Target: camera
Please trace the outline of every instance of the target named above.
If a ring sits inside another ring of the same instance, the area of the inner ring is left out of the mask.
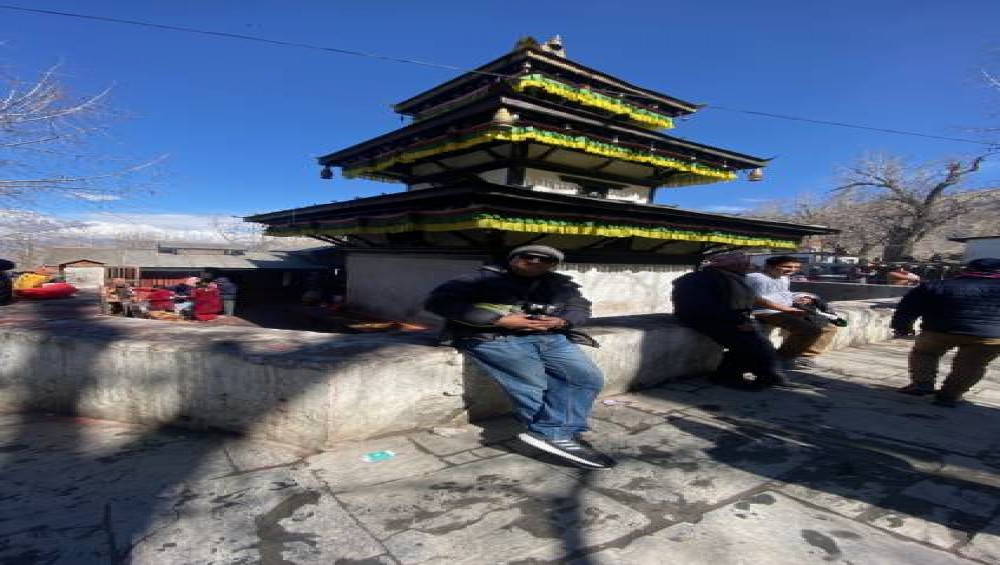
[[[554,315],[559,309],[558,305],[539,303],[533,303],[527,302],[522,304],[521,309],[529,318],[536,319],[541,317]]]

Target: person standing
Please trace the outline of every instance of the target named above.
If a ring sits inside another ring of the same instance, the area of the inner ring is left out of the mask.
[[[710,381],[721,386],[745,390],[759,390],[771,386],[782,388],[801,388],[802,386],[788,380],[776,351],[770,341],[761,334],[751,314],[755,304],[783,308],[764,299],[759,299],[747,283],[745,275],[752,267],[749,257],[743,253],[729,253],[712,256],[701,270],[683,275],[674,281],[672,296],[674,314],[681,323],[707,336],[727,350]],[[744,379],[744,374],[750,372],[757,378],[752,382]]]
[[[204,281],[199,281],[192,293],[192,307],[191,314],[194,319],[200,321],[210,321],[215,319],[223,307],[220,297],[219,289],[211,283]]]
[[[235,311],[235,304],[238,291],[238,286],[225,276],[220,276],[215,278],[213,282],[217,285],[222,302],[223,308],[223,314],[226,316],[233,316]]]
[[[16,268],[16,264],[8,260],[0,259],[0,305],[6,305],[10,304],[14,301],[13,288],[13,282],[7,272]]]
[[[957,406],[966,392],[983,378],[988,364],[1000,355],[1000,258],[982,258],[971,261],[952,279],[926,282],[910,291],[902,298],[892,319],[891,326],[896,336],[913,335],[915,321],[921,318],[921,328],[909,356],[909,371],[911,383],[898,390],[902,393],[918,396],[936,394],[934,404],[949,407]],[[938,391],[934,388],[941,357],[951,348],[958,348],[950,372]]]
[[[445,331],[454,346],[475,361],[505,392],[512,402],[515,416],[527,430],[517,436],[523,443],[554,455],[582,468],[607,469],[617,464],[612,458],[598,451],[578,435],[588,430],[588,420],[594,400],[603,386],[603,373],[580,349],[576,343],[590,338],[573,329],[589,319],[591,306],[570,277],[553,272],[564,257],[561,251],[548,246],[529,245],[516,248],[508,254],[506,265],[488,266],[440,285],[432,291],[424,306],[427,310],[446,319]]]
[[[782,308],[762,307],[754,309],[753,313],[756,319],[767,327],[784,329],[788,334],[777,351],[786,367],[792,369],[805,369],[815,367],[814,357],[824,352],[829,346],[838,327],[828,324],[819,325],[812,323],[799,312],[794,303],[794,294],[790,289],[789,275],[801,269],[801,262],[797,257],[787,255],[767,258],[763,272],[747,274],[748,284],[758,296],[780,306]]]

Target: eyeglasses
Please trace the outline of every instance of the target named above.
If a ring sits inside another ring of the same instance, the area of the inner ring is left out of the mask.
[[[519,259],[530,262],[539,262],[547,264],[553,264],[557,263],[557,260],[551,257],[546,255],[528,254],[520,254],[516,256]]]

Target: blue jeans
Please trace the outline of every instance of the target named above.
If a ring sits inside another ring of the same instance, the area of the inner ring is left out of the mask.
[[[515,417],[530,431],[552,439],[568,439],[588,429],[587,422],[594,401],[603,386],[603,376],[599,368],[574,344],[561,333],[507,336],[487,341],[465,339],[457,341],[455,345],[479,364],[504,390],[513,404]]]

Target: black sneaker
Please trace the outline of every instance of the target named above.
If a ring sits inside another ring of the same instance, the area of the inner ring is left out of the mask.
[[[599,452],[585,441],[579,438],[571,439],[553,439],[529,432],[518,434],[518,439],[527,444],[540,450],[556,455],[581,467],[599,469],[607,469],[615,466],[617,462],[610,457]]]
[[[914,384],[912,383],[896,390],[898,392],[904,394],[916,396],[923,396],[935,394],[935,388],[932,386],[920,384]]]

